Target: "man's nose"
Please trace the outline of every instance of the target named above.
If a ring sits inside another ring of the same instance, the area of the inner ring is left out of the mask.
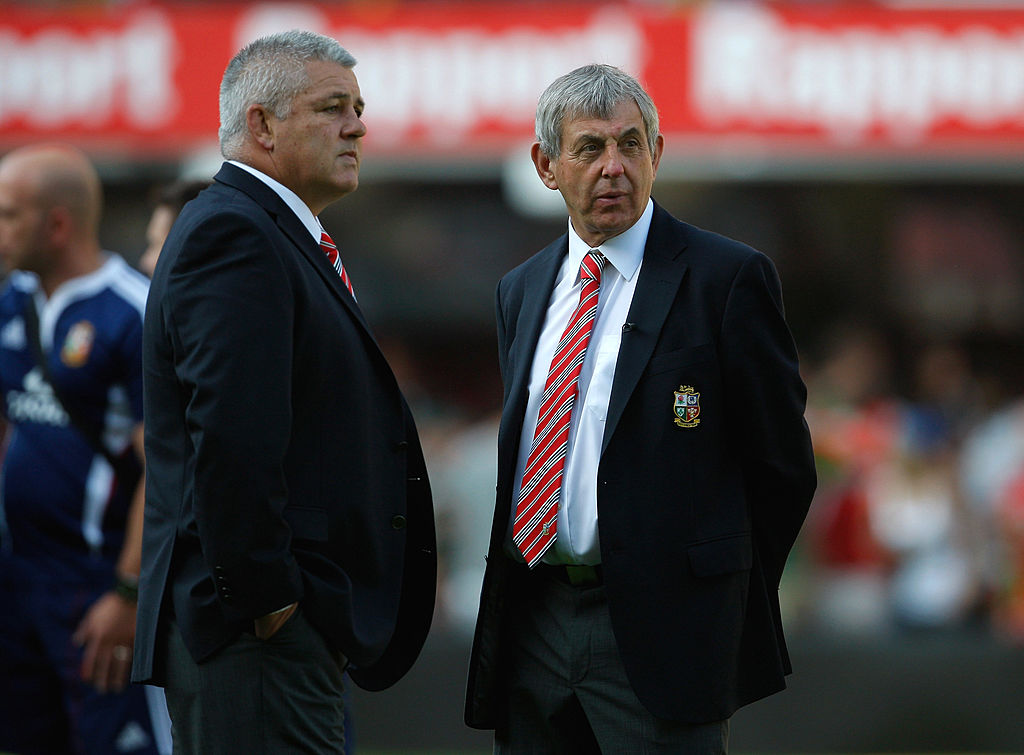
[[[354,116],[346,121],[343,130],[343,135],[348,138],[357,138],[365,136],[367,128],[359,116]]]
[[[606,148],[603,158],[602,169],[602,177],[615,178],[621,175],[624,171],[622,161],[617,146],[611,145]]]

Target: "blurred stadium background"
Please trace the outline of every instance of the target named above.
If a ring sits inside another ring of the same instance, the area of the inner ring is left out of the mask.
[[[615,63],[643,79],[659,105],[667,146],[654,197],[679,217],[746,241],[771,255],[780,270],[810,392],[809,417],[820,461],[820,489],[782,587],[796,671],[789,691],[737,713],[732,738],[736,752],[1024,752],[1024,155],[1024,2],[865,1],[689,2],[666,0],[603,2],[408,0],[267,3],[160,1],[67,2],[0,2],[0,151],[40,140],[67,140],[89,151],[105,181],[104,244],[135,262],[142,253],[154,189],[176,178],[209,178],[216,169],[217,86],[226,61],[243,43],[265,32],[302,26],[333,35],[357,56],[368,125],[361,188],[323,215],[422,427],[437,504],[443,565],[435,630],[415,671],[388,693],[355,695],[358,743],[367,751],[485,752],[491,739],[461,725],[462,685],[492,503],[496,417],[500,402],[491,297],[498,277],[565,229],[564,207],[535,177],[528,159],[535,97],[557,75],[591,60]]]

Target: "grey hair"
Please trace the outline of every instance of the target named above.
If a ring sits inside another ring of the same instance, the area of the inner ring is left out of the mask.
[[[357,60],[334,39],[308,31],[292,30],[259,38],[240,50],[228,64],[221,82],[219,98],[220,120],[219,138],[222,155],[229,160],[239,156],[247,129],[246,112],[251,104],[262,104],[278,118],[288,118],[294,98],[310,85],[305,64],[315,61],[333,62],[350,69],[355,66]]]
[[[537,105],[535,123],[536,137],[544,154],[553,160],[560,154],[563,125],[567,119],[588,118],[609,118],[616,106],[625,101],[634,101],[640,110],[650,149],[653,154],[659,132],[659,121],[657,109],[652,99],[637,80],[620,69],[606,64],[591,64],[576,69],[560,77],[550,84],[541,95]]]

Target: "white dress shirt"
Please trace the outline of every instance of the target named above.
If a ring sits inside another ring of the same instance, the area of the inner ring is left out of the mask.
[[[573,407],[557,518],[556,539],[543,558],[544,563],[596,565],[601,562],[597,525],[597,475],[606,418],[622,331],[633,297],[653,213],[653,203],[650,199],[644,213],[632,227],[598,247],[608,261],[602,272],[596,318],[578,382],[578,393]],[[576,233],[570,220],[567,256],[558,272],[534,355],[529,378],[529,394],[520,441],[513,494],[513,521],[524,471],[534,438],[540,403],[551,362],[562,334],[579,301],[582,286],[579,271],[583,258],[592,249]]]
[[[306,204],[289,188],[257,169],[236,160],[228,160],[229,163],[248,172],[260,180],[275,192],[292,210],[307,229],[318,245],[321,239],[322,226],[317,218]]]

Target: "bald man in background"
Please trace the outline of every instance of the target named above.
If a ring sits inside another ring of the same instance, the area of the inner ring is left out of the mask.
[[[11,151],[0,162],[0,262],[8,276],[0,296],[0,388],[8,427],[0,499],[0,750],[21,753],[169,753],[169,729],[161,690],[127,685],[134,641],[143,498],[141,332],[148,281],[119,256],[103,250],[97,237],[103,196],[97,172],[82,153],[64,145],[38,145]]]

